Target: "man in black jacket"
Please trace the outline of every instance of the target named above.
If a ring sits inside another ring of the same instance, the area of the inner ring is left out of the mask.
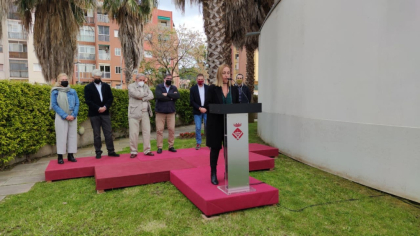
[[[251,103],[251,93],[249,89],[246,85],[244,85],[243,75],[241,74],[237,74],[235,83],[236,82],[235,86],[238,90],[239,99],[239,103]]]
[[[100,132],[101,126],[105,137],[105,141],[108,152],[108,156],[120,157],[118,156],[120,155],[115,153],[112,136],[111,123],[109,112],[111,106],[113,101],[113,97],[111,89],[109,85],[101,82],[102,72],[98,69],[94,69],[92,73],[93,82],[85,86],[84,92],[85,96],[85,101],[89,108],[88,112],[88,116],[90,119],[94,135],[94,145],[97,159],[100,159],[102,153],[101,149],[102,145]]]
[[[204,122],[204,130],[206,127],[207,119],[206,108],[204,108],[206,94],[208,89],[208,85],[204,84],[204,75],[202,74],[198,74],[197,77],[197,85],[192,86],[190,90],[190,104],[193,108],[193,112],[195,125],[196,141],[196,150],[199,150],[201,146],[202,137],[201,136],[201,130],[202,122]]]
[[[172,74],[167,74],[164,79],[164,83],[157,86],[155,90],[155,94],[156,102],[155,107],[156,117],[155,121],[156,123],[157,145],[158,149],[157,152],[158,154],[162,153],[163,141],[163,133],[165,122],[166,120],[168,131],[168,137],[169,151],[176,152],[175,148],[173,147],[174,143],[175,123],[175,112],[176,114],[175,104],[176,100],[180,98],[180,94],[179,94],[176,86],[172,85]]]

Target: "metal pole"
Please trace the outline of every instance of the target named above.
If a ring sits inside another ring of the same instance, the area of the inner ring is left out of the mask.
[[[120,52],[120,70],[121,84],[120,82],[121,90],[123,85],[122,70],[122,56]]]

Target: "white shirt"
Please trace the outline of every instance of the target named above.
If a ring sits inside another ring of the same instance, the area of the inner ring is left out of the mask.
[[[94,83],[96,88],[97,88],[98,91],[100,96],[101,102],[103,101],[103,98],[101,90],[102,84],[103,83],[100,83],[98,84]]]
[[[168,94],[170,87],[170,85],[168,88],[165,84],[165,88]]]
[[[205,94],[204,85],[200,87],[201,86],[197,85],[198,87],[200,98],[202,108],[204,106],[205,98]]]

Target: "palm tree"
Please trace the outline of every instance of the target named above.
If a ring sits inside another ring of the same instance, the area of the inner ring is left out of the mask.
[[[245,45],[247,60],[246,74],[248,87],[249,87],[252,95],[254,91],[255,75],[255,69],[254,57],[255,51],[258,47],[258,36],[245,36],[247,32],[255,32],[259,31],[267,15],[274,3],[274,0],[239,0],[235,1],[228,1],[226,5],[226,11],[230,13],[230,14],[226,16],[226,29],[227,37],[231,38],[234,45],[242,49]]]
[[[123,55],[126,67],[124,71],[127,83],[130,81],[134,70],[138,69],[143,58],[143,30],[145,22],[150,18],[152,11],[157,5],[157,0],[144,0],[140,1],[136,0],[104,0],[103,9],[109,12],[109,14],[119,25],[119,36],[121,43]]]
[[[2,26],[3,20],[7,15],[9,11],[9,9],[12,3],[12,0],[0,0],[0,40],[2,37]]]
[[[46,81],[50,82],[59,74],[64,72],[71,78],[73,74],[74,66],[74,59],[77,47],[77,36],[79,32],[79,28],[84,24],[84,10],[96,7],[96,0],[16,0],[15,4],[22,18],[23,26],[26,31],[31,31],[33,26],[34,49],[42,68],[42,72]],[[32,13],[34,13],[36,21],[33,23]]]
[[[230,55],[230,53],[228,58],[225,53],[226,50],[230,50],[230,46],[229,42],[226,38],[225,29],[226,31],[225,23],[224,18],[225,20],[225,1],[221,0],[190,0],[190,3],[201,4],[203,13],[204,25],[205,33],[207,37],[208,51],[207,59],[209,79],[214,81],[217,72],[217,68],[222,64],[227,63],[231,64]],[[185,4],[186,0],[173,0],[176,6],[183,11],[185,10]]]

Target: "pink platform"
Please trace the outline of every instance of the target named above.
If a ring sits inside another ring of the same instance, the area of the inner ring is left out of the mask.
[[[210,183],[210,167],[198,167],[193,169],[173,170],[170,173],[170,181],[175,186],[195,205],[207,216],[210,216],[233,211],[269,205],[277,204],[279,199],[279,194],[277,189],[254,178],[250,177],[250,185],[257,190],[254,192],[242,193],[227,195]],[[224,185],[223,173],[224,166],[218,166],[218,175],[219,185]]]
[[[152,157],[139,153],[137,158],[129,158],[130,154],[123,154],[119,157],[102,156],[101,160],[94,157],[78,158],[76,164],[65,160],[65,164],[59,165],[55,159],[50,162],[45,171],[45,180],[50,181],[95,176],[97,190],[102,190],[133,186],[170,181],[207,216],[238,210],[267,205],[277,204],[278,200],[278,190],[266,184],[252,185],[257,191],[248,193],[229,195],[225,194],[210,183],[209,148],[204,147],[199,150],[193,148],[185,149],[180,149],[175,153],[164,150],[162,154],[156,154]],[[278,155],[278,150],[268,146],[257,144],[249,144],[249,165],[250,171],[274,169],[274,159],[266,156],[274,156]],[[224,165],[223,150],[221,150],[218,163],[218,172],[219,182],[223,182]],[[261,183],[257,179],[250,178],[250,184]]]

